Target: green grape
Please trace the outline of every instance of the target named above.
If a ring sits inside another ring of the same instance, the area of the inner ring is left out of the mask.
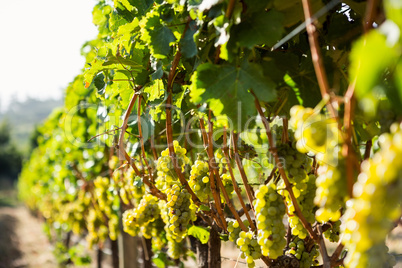
[[[239,237],[240,232],[242,231],[241,229],[238,221],[233,219],[229,219],[227,222],[227,229],[229,233],[229,240],[233,242],[235,242]],[[248,229],[249,225],[250,225],[248,220],[243,221],[243,223]]]
[[[197,197],[203,202],[207,201],[211,195],[210,181],[209,176],[209,169],[208,162],[200,160],[196,160],[192,166],[191,169],[190,176],[189,185],[194,192]]]
[[[283,219],[286,209],[281,196],[277,193],[275,184],[272,183],[268,185],[262,185],[255,193],[256,200],[254,206],[256,215],[258,232],[257,241],[261,248],[262,254],[272,259],[275,259],[282,255],[284,247],[286,246],[286,241],[284,237],[286,233],[285,227],[283,223]]]
[[[324,232],[324,236],[331,242],[338,242],[339,240],[340,231],[341,221],[339,220],[331,224],[331,228],[330,228]]]
[[[288,124],[295,130],[296,147],[300,152],[305,153],[311,152],[309,153],[322,156],[329,154],[329,150],[338,144],[342,143],[342,136],[340,132],[335,118],[326,118],[324,115],[317,113],[311,108],[305,108],[297,104],[290,109],[290,113],[291,117]]]
[[[295,237],[291,243],[289,243],[289,248],[286,252],[286,254],[290,254],[296,257],[299,261],[300,268],[309,268],[312,266],[317,266],[318,262],[317,258],[319,254],[317,245],[314,245],[310,250],[305,247],[305,245],[304,240],[300,239],[299,237]]]
[[[160,209],[161,213],[161,217],[164,223],[164,227],[166,234],[166,238],[168,245],[168,255],[173,259],[178,259],[186,254],[185,244],[185,240],[183,239],[177,239],[177,235],[173,233],[173,231],[169,228],[170,214],[171,209],[166,205],[168,204],[164,201],[160,201],[159,204]]]
[[[221,180],[225,190],[229,197],[231,197],[232,193],[233,193],[234,189],[233,183],[230,175],[228,174],[222,174],[221,176]],[[221,190],[220,192],[221,202],[223,203],[227,202],[226,201],[222,192]]]
[[[316,217],[318,221],[322,222],[332,221],[334,222],[340,219],[341,215],[341,209],[344,205],[347,198],[347,188],[345,176],[346,172],[345,161],[341,157],[340,160],[341,160],[337,166],[328,165],[324,164],[319,167],[317,171],[318,175],[316,182],[317,187],[316,196],[314,200],[316,205],[320,207],[319,208],[316,213]]]
[[[167,190],[167,207],[169,207],[169,211],[168,218],[169,216],[168,224],[168,228],[172,233],[174,237],[173,238],[178,242],[184,239],[187,233],[187,226],[190,221],[194,221],[196,219],[195,212],[195,206],[191,200],[191,196],[186,189],[181,189],[179,185],[174,184],[171,188]]]
[[[161,156],[157,159],[157,173],[156,186],[163,192],[167,191],[171,186],[173,184],[178,181],[178,176],[174,168],[172,160],[169,154],[169,149],[167,148],[161,152]],[[174,141],[173,143],[177,161],[179,167],[184,171],[184,166],[190,163],[189,157],[186,157],[186,149],[181,147],[177,141]]]
[[[125,211],[123,215],[123,230],[133,236],[137,235],[140,229],[138,228],[145,226],[151,222],[155,221],[160,215],[160,211],[158,203],[158,199],[154,196],[150,194],[146,194],[141,200],[139,204],[136,208]]]
[[[246,261],[248,265],[248,267],[255,267],[255,263],[254,260],[258,259],[262,256],[261,249],[257,241],[257,239],[252,231],[251,231],[246,232],[242,231],[239,233],[239,237],[236,241],[236,246],[241,250],[242,254],[242,258],[246,259]]]
[[[302,213],[306,220],[311,224],[315,222],[314,211],[314,200],[316,189],[315,183],[316,179],[315,175],[311,174],[305,176],[303,180],[296,182],[295,179],[292,188],[294,194],[297,202]],[[290,197],[289,193],[285,190],[285,184],[281,180],[277,186],[282,189],[278,192],[285,198],[285,202],[287,206],[288,216],[288,221],[293,235],[297,236],[302,239],[306,238],[308,235],[307,231],[304,227],[300,220],[296,215],[294,205]]]
[[[361,172],[358,177],[358,181],[354,184],[353,191],[354,198],[348,201],[341,228],[343,235],[342,241],[348,251],[347,257],[345,259],[345,265],[349,268],[372,267],[393,267],[394,261],[390,259],[388,262],[387,248],[384,245],[386,237],[393,226],[395,221],[400,218],[402,197],[402,154],[402,125],[395,124],[390,127],[391,133],[382,134],[379,138],[380,150],[369,160],[363,162],[361,166]]]
[[[103,217],[101,213],[95,209],[91,208],[89,211],[87,218],[87,225],[88,233],[86,240],[87,239],[90,249],[95,244],[106,239],[109,233],[109,232],[108,228],[104,225],[103,221]]]

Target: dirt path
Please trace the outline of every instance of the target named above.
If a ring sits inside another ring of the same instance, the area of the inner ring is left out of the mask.
[[[41,222],[30,214],[27,209],[21,206],[15,207],[0,207],[0,268],[37,268],[52,268],[57,267],[57,264],[52,253],[52,248],[42,230],[42,226]]]

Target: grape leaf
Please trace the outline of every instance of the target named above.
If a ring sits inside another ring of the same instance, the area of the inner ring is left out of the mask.
[[[256,110],[254,102],[254,97],[249,93],[249,89],[253,90],[259,100],[267,102],[274,100],[276,95],[274,83],[267,77],[263,75],[261,67],[256,64],[251,64],[246,61],[240,66],[228,65],[215,65],[210,63],[206,63],[198,66],[196,73],[192,77],[192,83],[190,96],[193,102],[197,104],[207,102],[215,115],[226,114],[232,121],[231,129],[240,130],[242,123],[245,123],[248,117],[256,114]]]
[[[188,230],[188,235],[191,235],[199,240],[202,244],[206,244],[208,242],[210,235],[210,233],[208,229],[203,227],[192,225]]]
[[[152,53],[155,58],[165,58],[169,54],[171,50],[170,43],[176,41],[176,38],[171,30],[167,27],[162,24],[160,18],[156,15],[152,15],[148,18],[140,23],[141,29],[142,38],[148,45]]]
[[[284,31],[283,24],[284,17],[283,14],[275,10],[271,10],[267,12],[263,10],[257,13],[248,12],[242,19],[241,23],[237,25],[233,25],[230,31],[231,33],[229,42],[233,42],[237,43],[241,46],[251,48],[255,45],[260,44],[266,44],[270,46],[274,45],[281,37]]]

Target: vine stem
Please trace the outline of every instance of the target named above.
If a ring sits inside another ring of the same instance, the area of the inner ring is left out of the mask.
[[[227,226],[226,221],[223,214],[219,193],[219,188],[217,192],[217,190],[215,182],[215,177],[214,164],[212,161],[213,153],[212,146],[213,145],[209,143],[209,135],[206,134],[205,126],[204,124],[204,120],[200,118],[200,126],[203,138],[203,143],[208,156],[208,164],[210,175],[209,173],[210,182],[210,186],[214,201],[217,212],[221,221],[221,223],[224,228],[224,230],[227,230]],[[211,155],[211,151],[212,153],[212,158]],[[217,181],[219,179],[217,178],[216,178]]]
[[[273,139],[269,124],[264,114],[257,98],[255,94],[251,91],[255,98],[255,105],[261,118],[267,134],[269,146],[269,150],[274,157],[275,162],[279,172],[285,184],[286,190],[288,191],[289,195],[294,207],[296,215],[297,215],[305,229],[307,230],[309,234],[314,240],[318,242],[322,239],[315,233],[310,224],[305,218],[301,211],[293,192],[292,187],[286,175],[286,173],[280,161]]]
[[[253,204],[254,196],[253,191],[248,182],[247,176],[244,169],[241,158],[240,157],[238,151],[237,142],[238,144],[238,134],[233,131],[232,132],[232,142],[234,150],[234,155],[236,163],[240,172],[241,177],[243,182],[250,205],[254,213],[255,213],[254,207]]]
[[[125,114],[123,123],[121,127],[121,130],[117,147],[118,147],[119,155],[119,159],[124,158],[134,170],[137,175],[141,177],[142,177],[144,184],[146,184],[149,188],[152,194],[163,200],[166,200],[166,195],[161,192],[150,182],[146,176],[139,171],[134,162],[124,149],[124,134],[126,130],[128,122],[129,117],[131,113],[137,98],[138,98],[138,94],[134,93],[133,97],[131,99],[128,107]],[[140,130],[140,135],[142,135],[141,132]]]
[[[229,156],[227,142],[227,133],[226,128],[224,128],[223,137],[223,146],[222,150],[224,154],[227,166],[234,188],[236,194],[246,216],[250,224],[251,229],[254,231],[256,228],[250,216],[246,205],[241,195],[241,192],[236,181],[230,161]]]
[[[335,109],[332,104],[333,96],[329,93],[331,92],[326,74],[324,65],[322,59],[321,53],[319,47],[318,37],[315,25],[313,23],[311,6],[309,0],[302,0],[303,8],[304,13],[306,22],[310,22],[306,26],[306,30],[307,30],[310,47],[312,59],[320,90],[322,97],[329,100],[326,104],[327,109],[333,118],[337,118],[337,115]]]
[[[148,173],[152,183],[154,183],[153,173],[148,161],[147,161],[146,157],[145,150],[144,142],[142,133],[141,114],[141,97],[138,98],[137,117],[137,122],[139,134],[139,138],[141,146],[142,156],[146,166],[148,170]]]
[[[213,134],[213,124],[211,121],[211,110],[209,110],[208,123],[209,130],[208,135],[208,146],[209,158],[217,180],[219,187],[220,187],[227,204],[232,213],[238,222],[243,231],[247,232],[248,231],[246,227],[237,212],[230,199],[228,194],[225,189],[221,179],[219,175],[218,166],[215,160],[215,158],[213,152],[213,142],[212,138]]]
[[[119,154],[119,158],[125,158],[124,141],[124,135],[127,128],[128,122],[129,117],[131,113],[135,103],[138,96],[138,93],[137,95],[135,91],[134,94],[130,101],[130,102],[124,116],[124,118],[122,126],[120,128],[121,130],[118,143]],[[134,169],[138,176],[139,172],[138,169],[135,167]]]
[[[343,155],[345,159],[346,163],[346,170],[347,190],[349,197],[352,198],[353,196],[354,174],[354,166],[359,170],[359,164],[356,157],[352,144],[352,121],[354,112],[355,100],[354,96],[354,92],[356,81],[355,79],[349,86],[344,98],[345,102],[344,124],[345,132],[345,142],[343,145]]]
[[[366,143],[366,145],[364,155],[364,160],[365,160],[369,159],[371,151],[372,145],[372,140],[368,140]]]

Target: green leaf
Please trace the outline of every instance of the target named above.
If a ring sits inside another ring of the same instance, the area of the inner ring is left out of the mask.
[[[99,95],[103,95],[105,92],[105,80],[104,82],[105,77],[103,73],[99,73],[95,78],[94,80],[94,84],[97,90]]]
[[[203,204],[200,206],[200,209],[203,211],[210,211],[210,208],[207,206]]]
[[[184,58],[191,58],[198,54],[197,53],[197,47],[194,41],[194,35],[195,33],[198,29],[195,21],[191,21],[189,24],[189,28],[188,29],[181,40],[180,41],[181,51]]]
[[[206,244],[209,240],[210,235],[210,231],[207,228],[193,225],[188,230],[188,235],[191,235],[199,240],[202,244]]]
[[[263,11],[256,13],[248,13],[248,16],[243,17],[241,23],[232,27],[229,42],[233,42],[237,43],[241,46],[251,48],[258,44],[265,44],[269,46],[273,46],[277,41],[279,41],[284,31],[283,24],[284,17],[283,14],[275,10],[271,10],[267,12]]]
[[[170,43],[175,42],[176,38],[171,30],[167,27],[162,24],[160,18],[156,15],[151,14],[151,17],[147,18],[140,23],[140,25],[143,25],[141,29],[142,39],[146,42],[155,58],[165,58],[171,51]]]
[[[254,102],[254,98],[248,90],[252,89],[260,101],[270,102],[274,100],[276,95],[274,83],[270,79],[263,75],[261,66],[254,64],[249,64],[246,60],[241,66],[227,65],[215,65],[210,63],[206,63],[198,66],[197,70],[192,77],[191,93],[190,94],[192,102],[198,104],[206,102],[213,111],[215,115],[225,114],[231,119],[232,125],[230,129],[239,130],[249,117],[256,115],[256,110]]]
[[[351,60],[350,71],[351,81],[356,80],[356,93],[359,98],[362,98],[373,90],[375,86],[381,79],[387,67],[394,64],[399,55],[396,53],[395,49],[388,45],[386,36],[382,34],[377,30],[373,30],[364,36],[354,44],[353,48],[350,55],[350,62]]]

